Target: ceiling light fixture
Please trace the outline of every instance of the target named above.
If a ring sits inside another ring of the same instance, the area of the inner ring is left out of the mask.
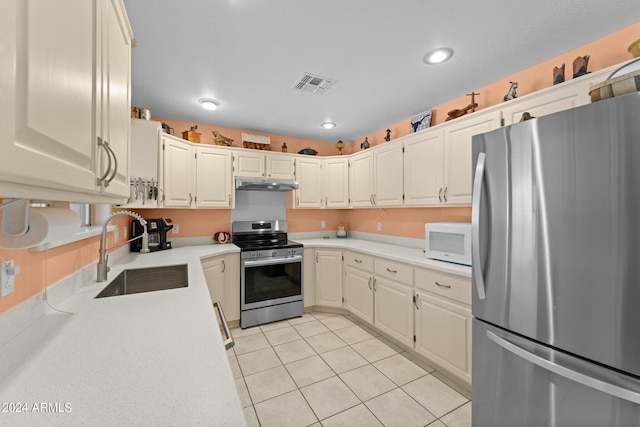
[[[331,129],[335,127],[336,125],[336,123],[332,122],[325,122],[321,124],[321,128],[322,127],[325,129]]]
[[[213,110],[217,109],[220,105],[220,104],[217,100],[206,98],[204,98],[199,100],[199,102],[204,109],[209,110]]]
[[[445,48],[439,48],[431,51],[424,56],[423,61],[427,64],[438,64],[450,59],[454,52],[453,49],[444,47]]]

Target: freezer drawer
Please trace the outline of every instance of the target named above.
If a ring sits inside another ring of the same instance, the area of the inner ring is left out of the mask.
[[[515,427],[546,426],[564,427],[569,426],[640,426],[640,383],[638,379],[550,348],[474,319],[473,324],[473,387],[472,418],[474,427],[495,426]]]

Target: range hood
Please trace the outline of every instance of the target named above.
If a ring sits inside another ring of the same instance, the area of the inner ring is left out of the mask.
[[[294,190],[299,188],[298,182],[292,180],[274,179],[250,178],[236,178],[236,190],[272,191],[285,192]]]

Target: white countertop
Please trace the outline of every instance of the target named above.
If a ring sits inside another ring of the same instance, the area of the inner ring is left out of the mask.
[[[27,329],[0,348],[0,415],[0,425],[152,425],[201,425],[234,426],[245,425],[245,420],[200,262],[201,258],[240,251],[231,244],[186,247],[148,254],[129,254],[109,271],[109,279],[115,278],[124,269],[188,263],[189,285],[185,288],[93,299],[109,282],[87,284],[56,308],[74,313],[52,312],[40,318]],[[16,412],[15,404],[26,404],[26,412]],[[43,402],[47,412],[34,412],[34,406],[41,408]]]
[[[447,273],[459,275],[464,277],[471,278],[472,268],[467,266],[425,258],[423,250],[419,249],[359,239],[346,238],[342,239],[336,238],[320,238],[318,239],[295,239],[296,242],[302,243],[306,247],[323,247],[353,250],[375,256],[382,257],[409,264],[414,266],[433,269]]]

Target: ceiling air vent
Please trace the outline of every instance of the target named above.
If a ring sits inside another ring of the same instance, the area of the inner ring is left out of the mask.
[[[322,94],[332,86],[336,82],[333,80],[315,75],[310,73],[304,72],[296,81],[292,86],[292,88],[300,91],[315,94]]]

